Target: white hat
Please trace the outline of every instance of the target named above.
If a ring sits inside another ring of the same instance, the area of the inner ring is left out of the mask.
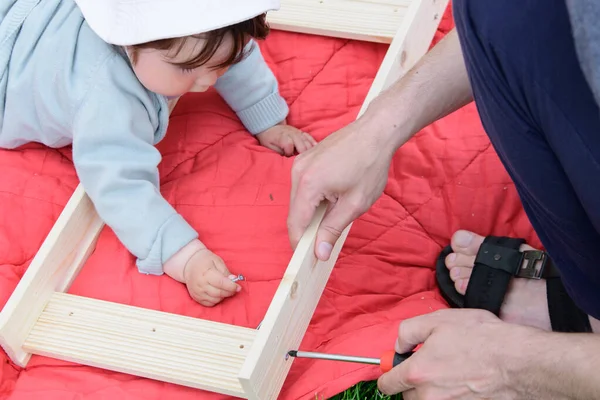
[[[193,35],[224,27],[253,18],[270,10],[278,10],[280,6],[280,0],[75,0],[88,24],[94,32],[106,42],[117,45],[130,45],[143,43],[155,40]]]

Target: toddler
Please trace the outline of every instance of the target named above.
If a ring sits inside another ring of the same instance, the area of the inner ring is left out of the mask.
[[[237,115],[246,128],[264,146],[287,156],[306,150],[316,144],[311,136],[284,123],[289,109],[278,91],[277,81],[265,62],[255,41],[267,37],[266,13],[279,7],[276,0],[0,0],[0,148],[13,149],[29,142],[41,143],[50,147],[72,146],[74,165],[80,181],[102,218],[135,257],[138,270],[144,274],[160,275],[164,273],[186,285],[191,296],[202,305],[213,306],[239,291],[222,259],[204,246],[197,233],[160,194],[158,166],[161,157],[155,146],[165,136],[169,117],[169,102],[187,92],[202,92],[213,86]]]

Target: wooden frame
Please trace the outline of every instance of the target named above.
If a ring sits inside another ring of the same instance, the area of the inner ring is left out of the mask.
[[[389,1],[373,0],[282,0],[281,9],[277,12],[269,13],[267,17],[269,24],[273,29],[286,30],[303,33],[374,42],[387,43],[392,41],[408,12],[412,0],[393,0]]]
[[[98,236],[104,225],[80,184],[75,191],[0,314],[0,344],[12,361],[24,368],[33,353],[82,364],[253,400],[269,400],[277,398],[293,361],[286,356],[289,350],[298,348],[351,226],[345,229],[328,262],[320,262],[313,256],[317,228],[323,217],[326,204],[322,204],[303,236],[287,268],[259,330],[246,328],[78,296],[65,293],[93,250]],[[413,66],[428,49],[448,0],[396,0],[399,9],[404,4],[403,17],[359,114],[364,113],[370,101]],[[309,33],[336,35],[342,37],[363,39],[371,33],[356,33],[351,19],[342,28],[323,25],[321,31],[310,28],[307,19],[289,23],[280,29]],[[354,7],[353,0],[321,0],[319,4],[330,3],[347,11]],[[281,13],[284,17],[298,0],[283,0]],[[378,1],[372,0],[367,3],[376,6]],[[273,21],[280,15],[273,13]]]

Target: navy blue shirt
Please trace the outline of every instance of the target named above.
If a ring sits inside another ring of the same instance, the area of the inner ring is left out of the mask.
[[[600,319],[600,110],[578,59],[568,13],[564,0],[534,0],[525,2],[518,0],[455,0],[453,4],[455,19],[476,103],[483,125],[504,165],[515,183],[526,213],[550,256],[560,270],[564,286],[577,305],[591,316]]]

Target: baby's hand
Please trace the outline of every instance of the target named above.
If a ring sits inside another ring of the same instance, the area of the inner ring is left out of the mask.
[[[288,157],[294,155],[294,150],[301,153],[311,148],[317,144],[316,140],[308,134],[283,122],[256,135],[261,145]]]
[[[194,253],[187,263],[183,272],[184,281],[192,298],[203,306],[212,307],[219,303],[225,298],[235,295],[241,288],[230,279],[230,273],[226,267],[224,261],[214,253],[207,249],[203,249]]]

